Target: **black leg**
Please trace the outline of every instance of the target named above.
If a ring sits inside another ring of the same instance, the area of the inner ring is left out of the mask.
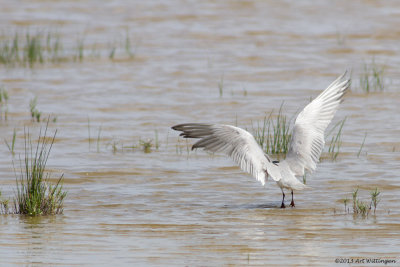
[[[282,201],[281,208],[286,208],[285,204],[284,203],[285,195],[282,189],[283,198]]]
[[[292,198],[290,206],[292,207],[296,207],[295,206],[293,195],[293,189],[291,192]]]

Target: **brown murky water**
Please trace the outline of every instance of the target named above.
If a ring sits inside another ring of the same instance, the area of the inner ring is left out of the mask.
[[[335,265],[335,258],[349,259],[376,258],[400,261],[400,209],[398,205],[400,190],[400,107],[400,45],[400,9],[396,1],[339,1],[334,3],[314,1],[291,2],[263,1],[116,1],[104,3],[88,1],[2,1],[0,11],[1,36],[12,36],[15,31],[55,30],[61,35],[66,47],[72,47],[78,36],[84,36],[88,54],[92,44],[98,44],[99,58],[88,58],[82,62],[38,65],[34,69],[0,66],[0,81],[10,93],[8,121],[0,121],[0,137],[10,141],[14,127],[17,131],[16,152],[22,152],[24,124],[34,131],[40,126],[30,122],[29,100],[38,96],[38,109],[46,115],[57,115],[57,122],[50,125],[59,132],[47,166],[56,174],[64,173],[68,194],[63,215],[37,218],[8,215],[0,215],[0,265],[69,266],[79,265],[108,266],[111,262],[118,266],[198,266]],[[296,194],[297,208],[279,209],[281,195],[278,187],[270,181],[264,188],[222,155],[209,155],[201,151],[187,153],[187,145],[168,127],[181,122],[214,122],[234,124],[247,128],[284,102],[285,113],[291,116],[346,69],[353,70],[353,86],[334,121],[348,117],[343,130],[342,153],[336,162],[324,160],[313,175],[306,179],[310,189]],[[342,200],[359,186],[362,200],[368,201],[370,191],[378,187],[382,193],[376,216],[371,215],[365,219],[344,214]],[[373,61],[385,66],[386,91],[366,95],[356,88],[363,62]],[[12,156],[3,142],[0,146],[0,188],[4,196],[13,197],[15,186]],[[110,60],[106,56],[111,42],[122,39],[127,30],[135,47],[135,58]],[[140,140],[154,139],[157,130],[160,147],[149,153],[121,147],[137,145]],[[356,156],[366,132],[367,136],[361,156]],[[223,80],[223,97],[219,94],[218,84]],[[88,117],[92,140],[89,145]],[[100,143],[96,140],[101,126]]]

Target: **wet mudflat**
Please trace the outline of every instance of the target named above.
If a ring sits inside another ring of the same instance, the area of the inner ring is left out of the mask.
[[[0,121],[0,189],[3,197],[14,197],[15,177],[12,161],[19,167],[19,153],[23,153],[24,125],[36,134],[43,123],[31,122],[29,101],[37,96],[37,108],[44,117],[57,117],[48,131],[59,130],[47,166],[56,176],[64,172],[64,188],[68,191],[63,215],[34,218],[17,215],[0,215],[0,261],[1,265],[66,266],[108,266],[110,262],[120,265],[155,266],[199,266],[334,265],[337,258],[350,260],[376,258],[400,261],[400,211],[398,204],[400,189],[399,169],[400,165],[400,84],[399,9],[395,1],[382,4],[367,1],[328,3],[294,3],[259,1],[143,2],[128,3],[123,1],[101,4],[95,1],[63,2],[30,1],[19,3],[3,3],[0,12],[1,38],[8,38],[16,32],[58,32],[67,56],[75,53],[76,40],[84,40],[83,59],[38,63],[32,67],[0,65],[0,84],[8,91],[7,118]],[[200,151],[190,152],[191,141],[181,140],[169,126],[185,122],[208,122],[234,124],[249,130],[273,110],[277,113],[283,101],[283,111],[291,118],[345,69],[352,72],[353,85],[332,124],[346,118],[342,133],[342,143],[336,160],[330,160],[327,147],[315,174],[306,177],[309,189],[295,194],[296,208],[280,209],[281,191],[271,180],[263,187],[222,155],[213,155]],[[345,213],[343,201],[358,187],[361,200],[369,203],[371,191],[379,187],[381,197],[375,216],[372,210],[366,218]],[[361,87],[360,78],[366,63],[369,67],[373,62],[384,68],[385,89],[366,93]],[[14,128],[17,132],[14,157],[4,142],[12,139]],[[125,48],[127,34],[129,42],[132,57]],[[152,144],[150,151],[144,152],[146,142]],[[115,56],[110,56],[115,46]],[[365,143],[360,151],[366,133]]]

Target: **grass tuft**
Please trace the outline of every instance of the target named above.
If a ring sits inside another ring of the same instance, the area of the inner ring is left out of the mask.
[[[273,112],[272,111],[269,115],[264,117],[262,124],[257,123],[257,128],[253,128],[254,137],[265,153],[270,154],[285,154],[288,152],[290,139],[291,139],[290,124],[291,120],[288,119],[282,112],[283,102],[277,116],[274,120],[272,116]]]
[[[52,147],[54,143],[57,130],[52,137],[46,137],[48,126],[48,122],[43,135],[41,137],[42,129],[40,131],[38,140],[35,146],[32,143],[32,139],[29,132],[25,132],[25,144],[24,148],[25,152],[24,159],[19,161],[21,169],[19,177],[17,175],[17,191],[15,201],[14,200],[15,213],[20,214],[24,214],[32,216],[44,215],[61,214],[63,211],[63,201],[67,194],[62,189],[63,185],[63,175],[57,180],[55,184],[50,184],[50,173],[45,171],[46,166],[50,153]]]
[[[380,198],[379,197],[381,193],[378,189],[379,188],[375,188],[375,190],[370,192],[371,198],[370,204],[368,206],[368,203],[359,199],[359,190],[357,187],[352,193],[352,209],[353,213],[351,213],[355,216],[360,216],[364,218],[368,217],[369,214],[372,209],[373,206],[374,208],[374,215],[375,215],[378,204],[380,202]],[[346,197],[343,201],[344,204],[345,214],[351,214],[350,209],[348,206],[349,198]]]

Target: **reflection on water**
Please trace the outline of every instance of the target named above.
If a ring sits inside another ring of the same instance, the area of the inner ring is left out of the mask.
[[[92,44],[101,44],[97,49],[104,56],[77,62],[37,65],[34,69],[0,67],[0,82],[9,92],[8,121],[0,120],[0,137],[10,141],[15,127],[17,134],[15,163],[23,147],[23,127],[27,124],[33,132],[39,127],[30,121],[29,100],[37,96],[37,108],[46,116],[53,114],[58,118],[50,127],[59,131],[48,164],[55,173],[65,173],[65,187],[68,192],[63,215],[38,218],[1,215],[0,262],[5,265],[89,265],[102,266],[114,262],[118,265],[156,266],[287,265],[333,265],[335,258],[366,257],[397,259],[400,245],[398,196],[400,187],[398,169],[400,157],[399,76],[399,9],[395,1],[386,3],[340,1],[333,6],[324,2],[291,3],[271,1],[228,1],[175,1],[166,3],[149,1],[130,3],[119,1],[101,4],[90,1],[67,2],[47,2],[39,1],[2,3],[0,18],[3,31],[0,35],[12,36],[14,31],[57,30],[62,36],[66,47],[74,46],[77,36],[85,36],[85,52],[90,53]],[[323,159],[315,174],[306,178],[310,189],[295,194],[296,208],[280,209],[281,193],[274,183],[268,182],[264,188],[223,156],[190,151],[190,143],[180,139],[169,127],[179,122],[213,122],[235,124],[248,129],[272,110],[278,110],[283,100],[285,113],[290,116],[296,113],[345,69],[352,70],[353,86],[335,119],[334,123],[346,117],[341,150],[337,163]],[[370,201],[369,192],[378,187],[382,194],[376,215],[369,215],[367,219],[344,213],[343,201],[358,186],[362,201]],[[365,94],[357,88],[363,64],[372,60],[385,66],[386,92]],[[11,154],[6,145],[0,145],[0,187],[3,196],[12,197],[16,188]],[[134,59],[120,61],[107,58],[111,44],[126,35],[127,31],[137,48]],[[152,141],[153,153],[143,153],[139,140]],[[356,157],[366,132],[367,137],[361,153]],[[155,149],[156,130],[160,147]],[[218,85],[222,81],[222,98]]]

